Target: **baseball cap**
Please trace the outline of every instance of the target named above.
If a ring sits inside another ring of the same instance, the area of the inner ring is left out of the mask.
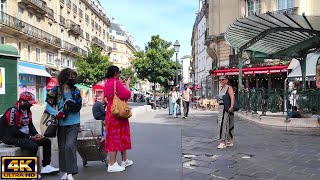
[[[29,92],[25,91],[27,92],[22,92],[20,95],[20,100],[23,100],[27,101],[31,104],[36,104],[35,97],[31,92]]]

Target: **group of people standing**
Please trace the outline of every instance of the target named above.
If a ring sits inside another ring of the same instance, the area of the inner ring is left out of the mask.
[[[58,172],[64,172],[60,180],[74,180],[73,176],[79,172],[77,164],[77,138],[80,127],[80,110],[82,106],[82,100],[80,91],[75,85],[77,81],[77,73],[70,68],[66,68],[59,73],[58,80],[59,85],[48,91],[46,101],[47,102],[45,111],[54,117],[58,120],[58,126],[57,135],[59,151],[59,169],[50,165],[51,161],[51,143],[50,139],[38,133],[32,121],[32,116],[31,109],[32,105],[36,103],[34,94],[27,92],[21,93],[19,99],[12,107],[7,110],[0,120],[0,140],[6,144],[24,149],[29,151],[31,156],[37,156],[38,146],[43,146],[43,154],[42,167],[39,175],[39,179],[41,178],[40,174],[47,174]],[[121,119],[114,117],[111,112],[111,108],[113,103],[113,98],[115,94],[122,100],[127,101],[130,97],[130,77],[123,81],[120,80],[121,71],[115,66],[109,66],[107,74],[107,79],[104,90],[104,97],[99,102],[106,102],[106,109],[105,113],[99,114],[105,121],[105,133],[106,131],[105,151],[109,153],[108,172],[117,172],[124,171],[126,167],[132,165],[133,161],[129,160],[127,156],[127,150],[131,149],[130,127],[128,119]],[[117,163],[116,158],[117,152],[121,152],[122,159],[121,166]]]
[[[174,86],[173,88],[172,86],[172,90],[169,94],[169,99],[171,106],[169,106],[169,114],[173,114],[173,118],[177,118],[179,116],[177,115],[180,108],[181,107],[183,107],[183,117],[184,119],[188,118],[190,101],[191,101],[192,97],[192,92],[187,83],[186,85],[185,83],[184,88],[182,91],[178,91],[178,87]]]

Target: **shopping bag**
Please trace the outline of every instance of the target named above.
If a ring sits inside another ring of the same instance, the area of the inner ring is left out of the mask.
[[[56,137],[57,136],[58,122],[57,118],[54,116],[50,114],[46,111],[45,110],[41,118],[40,123],[40,129],[43,136],[50,138]]]

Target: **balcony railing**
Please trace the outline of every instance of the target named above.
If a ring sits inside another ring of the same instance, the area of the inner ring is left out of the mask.
[[[67,50],[76,54],[82,55],[86,55],[87,53],[86,51],[68,42],[64,41],[62,43],[62,48]]]
[[[78,9],[76,5],[77,4],[73,4],[73,10],[76,15],[77,13],[77,9]]]
[[[68,9],[71,9],[71,0],[67,0],[67,5]]]
[[[21,0],[21,3],[25,3],[26,4],[31,5],[31,7],[36,9],[39,10],[39,13],[46,14],[47,12],[47,5],[45,1],[43,0]]]
[[[83,30],[79,27],[81,26],[77,24],[72,21],[73,20],[68,20],[67,25],[67,26],[73,34],[78,35],[78,36],[80,35],[82,36],[83,34]]]
[[[47,32],[33,26],[18,19],[3,12],[0,12],[0,24],[2,24],[9,27],[24,33],[28,35],[46,42],[60,47],[61,45],[61,39],[48,33]]]
[[[64,17],[62,16],[60,16],[60,24],[65,27],[66,27],[66,21]]]
[[[103,41],[94,36],[93,35],[92,41],[93,43],[104,49],[105,47],[105,45]]]
[[[54,13],[53,9],[49,8],[47,10],[48,14],[48,18],[52,19],[53,21],[54,19]]]
[[[60,6],[63,7],[64,7],[65,3],[65,0],[60,0]]]
[[[238,55],[229,55],[229,66],[236,67],[238,66],[238,61],[239,63],[238,59]]]
[[[271,13],[276,14],[284,14],[293,15],[297,15],[298,11],[298,7],[294,7],[292,8],[284,9],[271,12]]]

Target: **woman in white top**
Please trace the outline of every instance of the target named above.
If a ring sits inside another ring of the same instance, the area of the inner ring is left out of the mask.
[[[173,118],[177,118],[177,114],[178,102],[177,102],[180,98],[180,94],[177,90],[176,92],[176,87],[173,87],[172,92],[172,100],[171,98],[173,105]]]

